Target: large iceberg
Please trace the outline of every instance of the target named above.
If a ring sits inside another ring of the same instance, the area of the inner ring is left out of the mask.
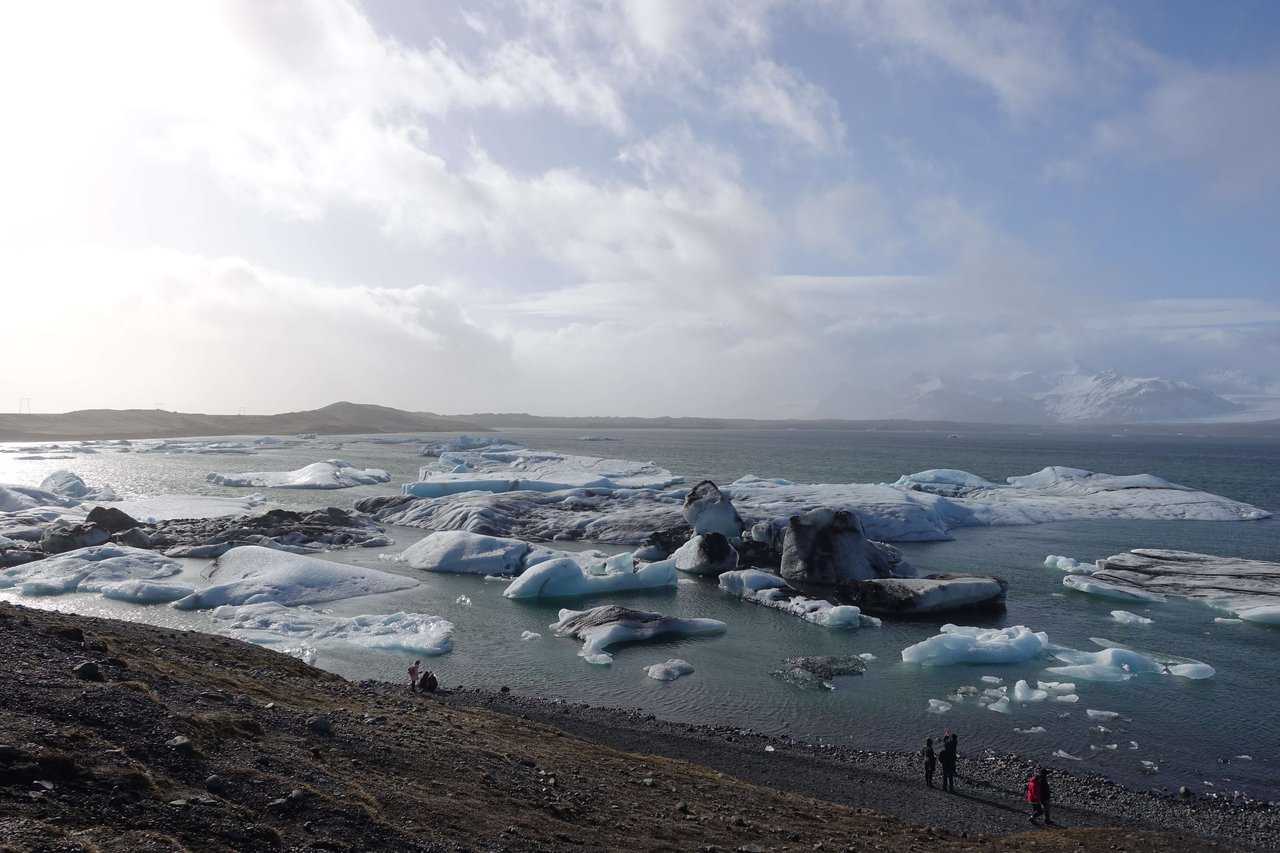
[[[1039,656],[1049,648],[1048,634],[1033,631],[1021,625],[997,629],[988,629],[947,624],[942,627],[938,635],[903,649],[901,655],[904,662],[932,666],[967,664],[1007,664],[1024,662]]]
[[[691,637],[723,634],[727,625],[717,620],[701,618],[687,619],[668,617],[658,613],[634,610],[616,605],[607,605],[584,611],[560,610],[558,621],[549,626],[558,637],[572,637],[583,641],[583,647],[579,653],[588,662],[596,664],[612,663],[612,655],[606,650],[620,644],[669,637]]]
[[[0,512],[9,513],[20,513],[43,508],[76,506],[78,500],[54,493],[44,489],[13,484],[0,485]]]
[[[677,568],[674,560],[645,563],[638,563],[629,552],[611,558],[601,565],[586,565],[569,555],[537,562],[529,567],[507,587],[503,594],[506,598],[521,599],[569,597],[605,594],[645,589],[672,587],[677,586]]]
[[[1280,563],[1217,556],[1186,551],[1158,549],[1136,549],[1099,560],[1094,568],[1086,574],[1068,576],[1062,581],[1072,589],[1105,598],[1126,601],[1159,602],[1175,597],[1199,601],[1242,620],[1266,624],[1280,624]]]
[[[414,568],[434,572],[485,575],[518,575],[525,569],[525,560],[532,548],[531,544],[515,539],[483,535],[461,530],[447,530],[432,533],[410,546],[396,558]]]
[[[213,618],[223,623],[222,630],[247,641],[265,645],[292,643],[313,647],[342,644],[386,651],[399,651],[430,656],[445,654],[452,649],[453,624],[438,616],[416,613],[399,612],[388,614],[347,617],[325,614],[304,606],[290,607],[271,602],[238,606],[220,606],[213,611]]]
[[[73,592],[105,592],[119,584],[134,580],[157,581],[180,573],[181,567],[177,562],[150,551],[118,545],[105,544],[74,550],[44,559],[0,570],[0,589],[17,588],[24,596],[57,595]]]
[[[683,530],[686,538],[691,527],[731,535],[737,527],[729,508],[755,540],[765,542],[784,533],[791,518],[817,510],[855,512],[868,539],[886,541],[928,541],[948,539],[955,528],[1108,518],[1137,519],[1252,520],[1270,515],[1262,509],[1145,475],[1119,476],[1056,466],[999,485],[967,472],[940,469],[907,475],[890,484],[804,484],[746,475],[714,494],[703,482],[691,489],[667,488],[680,478],[652,464],[523,450],[481,451],[446,452],[420,472],[421,482],[404,485],[404,496],[363,500],[356,506],[389,523],[437,530],[454,529],[535,540],[589,540],[630,545],[644,544],[655,532]]]
[[[232,549],[218,559],[205,575],[213,584],[173,603],[175,608],[187,610],[212,608],[220,606],[274,602],[284,605],[309,604],[406,589],[419,584],[414,579],[369,568],[344,564],[257,546],[245,546]]]
[[[1214,668],[1208,664],[1193,659],[1136,649],[1101,638],[1091,638],[1094,643],[1103,647],[1101,651],[1093,652],[1057,647],[1051,649],[1051,655],[1066,665],[1051,667],[1046,670],[1058,676],[1098,682],[1123,682],[1144,674],[1166,674],[1194,680],[1210,678],[1216,674]]]
[[[851,582],[840,586],[837,591],[840,600],[856,605],[868,612],[882,615],[919,616],[960,611],[1003,608],[1008,584],[996,577],[941,574],[917,578],[879,578]]]
[[[224,486],[262,488],[307,489],[338,489],[389,482],[392,477],[384,469],[361,469],[344,460],[333,459],[307,465],[297,470],[236,473],[209,473],[206,478],[208,482]]]
[[[440,452],[435,463],[421,468],[418,482],[404,485],[403,490],[406,495],[430,498],[471,491],[502,492],[532,491],[553,492],[575,489],[606,491],[621,489],[661,489],[680,482],[681,478],[653,463],[564,454],[556,452],[501,447]]]
[[[751,602],[796,616],[815,624],[830,628],[880,627],[880,619],[864,615],[857,606],[838,605],[826,600],[806,597],[794,590],[779,576],[755,569],[722,572],[718,580],[719,587],[725,592]]]
[[[90,487],[79,476],[72,472],[64,469],[60,469],[49,474],[40,484],[40,488],[63,497],[79,501],[114,501],[118,499],[116,493],[110,486]]]

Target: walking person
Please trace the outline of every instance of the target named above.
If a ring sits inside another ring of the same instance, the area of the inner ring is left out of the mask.
[[[936,765],[937,757],[934,750],[932,738],[927,738],[923,749],[921,753],[924,760],[925,779],[927,787],[931,788],[935,787],[933,781]]]
[[[949,733],[944,737],[942,750],[938,757],[942,766],[942,779],[943,791],[955,793],[955,776],[957,760],[956,737]]]
[[[418,687],[421,661],[416,659],[413,664],[408,668],[409,684],[411,691],[416,692]]]
[[[1028,820],[1035,824],[1040,816],[1044,816],[1046,826],[1054,826],[1050,811],[1051,793],[1047,769],[1039,766],[1028,781],[1026,797],[1027,802],[1031,804],[1032,812]]]

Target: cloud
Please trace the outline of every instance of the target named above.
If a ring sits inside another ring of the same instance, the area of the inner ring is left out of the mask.
[[[754,64],[744,78],[723,90],[729,110],[749,116],[792,136],[818,151],[829,151],[842,146],[845,135],[845,128],[835,102],[826,91],[806,80],[795,72],[769,60],[760,60]]]

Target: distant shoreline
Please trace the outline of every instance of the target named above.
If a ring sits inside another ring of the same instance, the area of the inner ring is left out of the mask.
[[[838,431],[944,433],[957,438],[976,433],[1009,434],[1037,433],[1052,436],[1091,435],[1103,438],[1118,436],[1190,436],[1194,437],[1280,439],[1280,420],[1250,422],[1101,424],[1018,423],[1014,424],[894,419],[860,420],[820,419],[803,420],[687,417],[540,416],[521,413],[481,413],[454,415],[407,411],[383,406],[340,402],[319,409],[267,415],[217,415],[134,409],[99,409],[50,414],[0,413],[0,442],[46,442],[126,439],[130,440],[251,435],[331,435],[474,432],[514,429],[630,430],[641,429]]]

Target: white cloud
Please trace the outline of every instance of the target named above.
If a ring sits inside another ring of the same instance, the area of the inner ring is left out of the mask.
[[[770,60],[760,60],[754,64],[742,79],[724,90],[727,106],[731,111],[747,115],[788,134],[819,151],[830,151],[843,145],[845,130],[837,104],[825,90],[806,80],[797,73]]]

